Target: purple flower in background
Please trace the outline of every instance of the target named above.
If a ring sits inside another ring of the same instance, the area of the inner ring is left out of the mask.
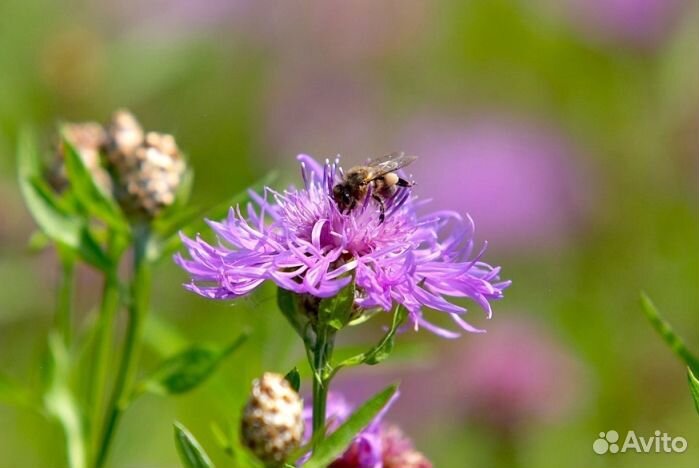
[[[463,350],[458,353],[458,358],[443,363],[445,373],[441,380],[449,383],[451,407],[465,408],[466,416],[502,433],[510,433],[530,424],[556,420],[570,410],[583,394],[584,378],[581,363],[544,328],[529,320],[519,319],[499,322],[472,348],[468,342]]]
[[[266,188],[263,197],[252,193],[257,208],[249,203],[245,217],[239,207],[231,208],[227,220],[208,223],[220,239],[218,245],[211,245],[200,238],[192,239],[182,236],[190,258],[176,255],[175,261],[191,275],[192,281],[185,286],[193,292],[212,299],[232,299],[248,294],[267,279],[294,293],[321,298],[333,297],[355,277],[357,291],[354,303],[361,308],[390,310],[397,302],[405,307],[415,328],[424,327],[444,337],[457,337],[457,333],[439,327],[423,319],[423,307],[445,312],[461,328],[467,331],[480,331],[463,320],[464,308],[448,301],[447,297],[471,298],[491,316],[490,300],[501,298],[510,281],[499,281],[499,270],[481,261],[485,248],[474,254],[473,221],[451,211],[440,211],[421,216],[415,212],[416,202],[408,188],[402,188],[386,202],[386,220],[380,223],[378,203],[369,195],[351,212],[341,212],[332,196],[332,189],[341,178],[342,170],[336,161],[322,166],[309,156],[300,155],[304,185],[303,189],[290,188],[282,193]]]
[[[561,4],[557,4],[555,8],[566,8],[565,14],[576,27],[592,40],[610,42],[637,48],[653,48],[663,41],[669,34],[681,16],[683,8],[690,3],[685,0],[567,0]]]
[[[414,165],[415,171],[420,173],[419,187],[440,206],[461,211],[467,209],[479,223],[479,230],[498,245],[516,249],[526,246],[527,253],[538,249],[548,249],[565,243],[580,222],[590,191],[585,173],[576,163],[577,153],[561,134],[548,126],[535,123],[530,119],[496,115],[487,115],[465,120],[444,115],[425,115],[408,124],[399,137],[411,151],[421,156]],[[444,168],[436,171],[428,168]]]
[[[398,427],[382,422],[385,415],[398,397],[397,392],[371,423],[358,434],[344,453],[330,465],[330,468],[431,468],[432,464],[426,459],[424,455],[416,450],[408,437]],[[328,433],[334,432],[351,414],[353,407],[339,393],[329,393],[327,407]],[[312,409],[309,405],[304,410],[306,432],[305,441],[310,440],[311,432]]]

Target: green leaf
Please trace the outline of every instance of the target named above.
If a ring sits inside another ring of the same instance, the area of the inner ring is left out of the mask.
[[[40,171],[37,152],[31,134],[26,131],[20,135],[18,151],[18,182],[27,207],[35,220],[44,233],[54,240],[76,249],[79,247],[82,224],[80,219],[60,209],[57,203],[46,193],[38,189],[34,181],[39,177]]]
[[[337,330],[344,328],[350,321],[353,310],[355,295],[355,283],[353,278],[352,281],[335,296],[321,300],[319,307],[319,321]]]
[[[304,464],[304,468],[323,468],[327,466],[344,452],[355,436],[369,424],[390,400],[397,390],[397,386],[393,385],[388,387],[371,398],[362,405],[351,415],[347,419],[338,429],[321,442],[317,446],[308,462]]]
[[[33,137],[30,132],[25,130],[20,136],[18,151],[18,182],[26,205],[32,216],[39,227],[50,239],[78,252],[85,261],[101,269],[108,269],[111,263],[91,234],[86,221],[77,215],[68,211],[55,194],[50,189],[46,188],[40,176],[40,170],[38,156]]]
[[[63,133],[62,143],[64,150],[64,156],[70,187],[77,199],[87,210],[92,215],[104,221],[113,228],[120,231],[126,231],[128,224],[112,196],[97,184],[89,169],[85,165],[83,158],[79,155],[78,151]]]
[[[343,367],[358,365],[364,363],[370,365],[374,365],[383,361],[389,356],[393,349],[395,340],[395,334],[407,317],[408,313],[407,309],[401,305],[397,305],[394,310],[392,321],[390,328],[378,343],[373,347],[367,351],[346,359],[338,364],[333,371],[336,372]]]
[[[46,387],[43,399],[46,412],[57,420],[62,427],[65,437],[66,449],[68,457],[68,465],[72,468],[85,468],[87,464],[87,446],[83,424],[83,416],[69,386],[70,368],[70,357],[61,337],[54,333],[49,336],[48,354],[44,368]]]
[[[309,339],[306,333],[307,318],[298,310],[298,295],[292,292],[282,288],[277,288],[277,304],[279,309],[297,333],[304,341],[309,346]]]
[[[276,177],[276,173],[270,173],[251,186],[250,188],[240,192],[227,200],[206,208],[198,208],[182,209],[172,213],[171,216],[165,216],[155,221],[155,229],[163,240],[164,245],[172,236],[176,236],[178,232],[182,230],[186,231],[194,229],[203,225],[206,219],[211,219],[218,220],[226,217],[229,209],[238,205],[242,205],[246,203],[250,200],[250,191],[259,191],[272,182]]]
[[[691,368],[688,368],[688,378],[690,389],[694,402],[696,411],[699,415],[699,380],[693,372]]]
[[[286,374],[285,378],[296,392],[299,392],[301,381],[300,375],[298,370],[295,366],[293,369]]]
[[[669,323],[663,319],[655,306],[647,295],[641,292],[641,306],[651,324],[669,346],[674,353],[690,368],[695,375],[699,375],[699,360],[687,348],[683,341],[674,331]]]
[[[210,377],[222,361],[242,345],[248,339],[249,333],[243,333],[233,342],[223,350],[203,345],[195,345],[173,356],[165,361],[148,377],[137,388],[136,395],[146,391],[162,395],[185,393],[193,389]]]
[[[179,456],[185,468],[211,468],[214,466],[207,454],[191,433],[179,422],[174,422],[174,429],[175,442]]]

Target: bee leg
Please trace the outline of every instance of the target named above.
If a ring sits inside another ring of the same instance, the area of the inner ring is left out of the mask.
[[[413,185],[413,183],[402,178],[399,178],[397,182],[396,183],[397,186],[402,187],[412,187]]]
[[[372,195],[372,198],[378,202],[379,204],[380,209],[379,224],[383,223],[385,219],[385,205],[383,200],[380,196],[376,195]]]

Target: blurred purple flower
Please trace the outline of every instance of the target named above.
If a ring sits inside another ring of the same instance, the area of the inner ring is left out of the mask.
[[[685,0],[567,0],[561,6],[567,9],[566,13],[576,27],[580,29],[593,40],[598,41],[611,42],[636,48],[653,48],[663,41],[668,35],[681,15],[683,8],[690,3]]]
[[[270,151],[271,156],[290,152],[309,151],[314,154],[341,154],[367,154],[380,145],[380,125],[381,113],[380,92],[375,82],[322,67],[299,66],[295,61],[286,65],[274,64],[278,67],[272,75],[264,97],[265,131],[264,139],[276,151]],[[272,164],[277,165],[283,161],[273,156]]]
[[[461,211],[467,209],[479,222],[479,228],[491,240],[512,248],[527,247],[528,252],[535,248],[548,249],[562,242],[573,230],[580,217],[585,191],[580,190],[582,174],[574,169],[571,159],[576,156],[575,152],[561,135],[544,126],[513,117],[485,116],[465,121],[445,116],[426,116],[409,123],[399,138],[410,152],[422,156],[414,165],[415,170],[420,172],[419,187],[440,206]]]
[[[371,423],[357,435],[342,456],[331,464],[329,468],[431,468],[432,464],[419,452],[414,447],[409,438],[397,427],[383,422],[384,417],[398,397],[397,392]],[[328,433],[332,433],[348,418],[354,408],[339,393],[329,393],[327,407]],[[311,433],[309,429],[312,424],[312,406],[307,406],[304,410],[306,433],[305,441],[310,441]]]
[[[445,296],[470,298],[482,307],[490,318],[492,313],[489,300],[501,298],[510,281],[499,281],[499,270],[481,261],[485,248],[473,256],[473,221],[450,211],[438,211],[425,216],[417,216],[410,189],[401,189],[386,202],[386,220],[380,223],[378,203],[369,196],[349,213],[340,211],[332,196],[333,186],[340,180],[341,172],[338,161],[321,166],[309,156],[300,155],[304,189],[291,188],[281,193],[267,187],[263,196],[251,194],[260,211],[248,204],[246,218],[238,207],[230,210],[228,218],[220,222],[209,221],[209,225],[218,236],[219,244],[212,245],[199,238],[182,237],[191,259],[176,254],[175,261],[191,275],[192,280],[185,288],[205,297],[216,299],[231,299],[248,294],[266,280],[271,280],[281,288],[300,294],[321,298],[334,296],[354,278],[357,286],[356,304],[364,309],[379,308],[390,311],[396,302],[406,307],[415,330],[422,326],[444,337],[457,337],[457,333],[439,327],[423,319],[422,307],[426,307],[447,313],[460,328],[473,332],[480,331],[463,320],[464,308],[448,301]],[[266,225],[266,215],[273,221]]]
[[[443,380],[450,383],[452,406],[464,407],[468,417],[504,433],[515,431],[523,426],[555,420],[561,417],[580,399],[583,386],[583,374],[580,363],[544,329],[531,322],[520,319],[500,322],[471,349],[472,342],[449,363],[445,363]]]

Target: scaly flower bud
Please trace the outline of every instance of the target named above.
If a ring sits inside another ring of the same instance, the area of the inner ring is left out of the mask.
[[[303,416],[303,403],[298,394],[280,374],[266,373],[260,379],[256,379],[253,383],[252,395],[243,412],[241,433],[243,444],[249,448],[257,457],[268,465],[275,466],[281,465],[291,453],[295,449],[300,445],[304,433]]]
[[[96,182],[105,192],[110,193],[112,189],[112,181],[108,173],[102,164],[100,152],[106,141],[106,133],[100,124],[92,122],[84,123],[70,123],[63,126],[63,134],[76,150]],[[65,163],[65,148],[62,140],[59,140],[56,148],[55,159],[49,171],[48,178],[50,184],[56,191],[60,192],[67,188],[69,182],[67,178]]]
[[[133,115],[123,110],[115,113],[108,128],[108,143],[109,159],[115,170],[118,183],[115,191],[116,197],[126,212],[143,214],[151,218],[156,216],[161,210],[175,201],[175,193],[182,180],[186,166],[174,138],[170,135],[153,132],[148,132],[145,136],[142,128]]]

